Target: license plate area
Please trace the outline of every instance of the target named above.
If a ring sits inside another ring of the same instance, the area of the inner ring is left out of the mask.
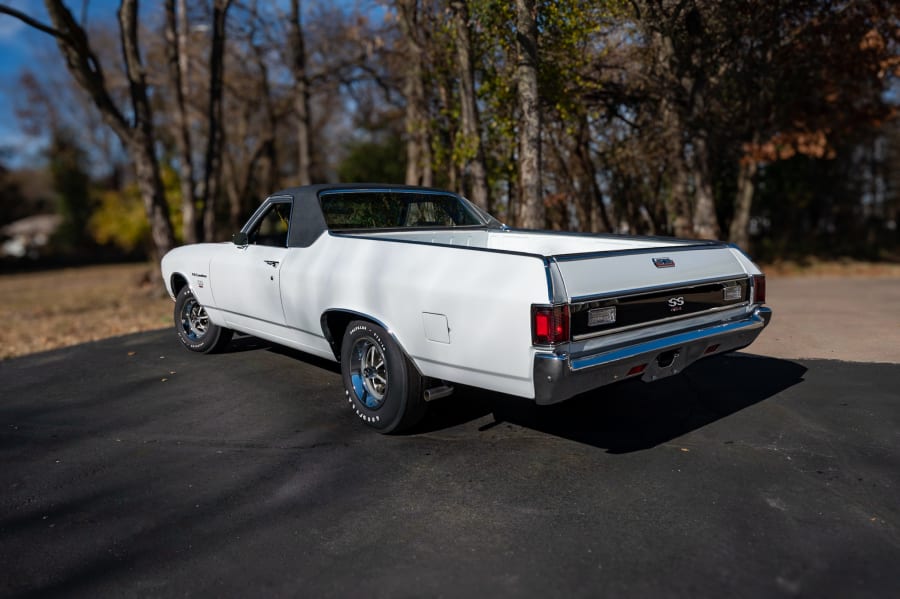
[[[649,363],[641,378],[645,381],[653,381],[668,377],[676,374],[683,369],[683,348],[675,348],[657,354]]]
[[[715,311],[731,309],[749,302],[749,283],[747,278],[729,278],[723,280],[659,289],[648,291],[588,299],[574,302],[570,307],[570,316],[572,339],[576,341],[630,329]]]

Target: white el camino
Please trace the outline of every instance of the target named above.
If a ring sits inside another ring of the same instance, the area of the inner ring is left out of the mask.
[[[174,322],[179,339],[189,351],[210,352],[225,348],[235,330],[341,363],[346,402],[364,423],[383,433],[405,430],[420,421],[428,401],[452,394],[454,384],[475,386],[550,404],[619,381],[634,378],[651,381],[679,373],[698,359],[742,348],[752,343],[769,321],[763,274],[737,246],[710,241],[511,230],[460,196],[441,190],[385,185],[320,185],[288,189],[268,197],[231,242],[179,247],[163,256],[162,271],[168,292],[175,301]]]

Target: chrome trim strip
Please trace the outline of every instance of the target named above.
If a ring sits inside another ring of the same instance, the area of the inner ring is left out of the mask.
[[[739,252],[745,258],[750,262],[755,264],[754,260],[741,248],[735,243],[728,243],[728,247]]]
[[[254,212],[248,220],[240,230],[240,232],[249,233],[256,225],[271,204],[275,204],[288,203],[292,204],[292,211],[291,220],[293,220],[293,197],[288,195],[274,195],[268,197]],[[290,234],[288,231],[288,240]],[[289,227],[290,230],[290,222]]]
[[[641,354],[654,352],[704,339],[747,329],[765,328],[771,315],[771,311],[767,308],[758,308],[749,318],[697,330],[677,334],[615,350],[609,351],[583,358],[570,360],[569,369],[575,371],[637,356]]]
[[[543,229],[528,229],[517,227],[513,227],[508,230],[516,232],[557,235],[575,237],[585,237],[618,240],[657,241],[663,243],[672,244],[666,247],[705,244],[719,244],[724,242],[716,240],[703,240],[680,238],[671,236],[653,235],[642,235],[615,233],[592,233],[580,231],[566,231]]]
[[[750,301],[745,301],[740,303],[708,309],[703,311],[669,317],[602,331],[598,331],[579,335],[572,337],[572,341],[580,341],[605,336],[610,334],[632,330],[639,328],[652,326],[663,323],[680,321],[694,317],[707,315],[736,308],[744,307],[750,305]]]
[[[554,299],[554,287],[552,277],[550,270],[550,260],[544,257],[543,261],[545,272],[546,281],[548,294],[547,293],[548,302],[553,303]]]
[[[565,283],[556,261],[551,258],[544,258],[546,272],[548,279],[549,294],[548,296],[550,304],[556,304],[567,303],[567,293]]]
[[[662,291],[672,291],[705,285],[720,283],[737,282],[744,280],[748,280],[752,286],[752,276],[742,273],[730,276],[708,279],[693,280],[678,283],[655,286],[622,291],[610,292],[595,295],[572,297],[569,302],[573,305],[613,298],[628,298],[641,296]]]
[[[384,236],[367,235],[346,230],[335,231],[330,229],[325,232],[332,237],[381,241],[389,243],[411,244],[423,246],[453,248],[462,250],[531,257],[544,261],[548,258],[541,254],[481,247],[449,244],[409,239],[401,239]],[[443,231],[466,230],[461,227],[439,229]],[[472,230],[492,230],[486,227],[477,226]],[[389,232],[385,229],[365,229],[368,231]],[[415,233],[416,229],[405,228],[401,230]],[[364,229],[356,229],[355,231],[364,231]],[[399,229],[393,232],[400,232]]]
[[[727,249],[728,245],[721,242],[700,242],[681,246],[677,245],[667,246],[655,246],[644,248],[637,248],[621,250],[612,250],[596,252],[564,254],[553,255],[552,257],[559,261],[572,261],[585,260],[597,258],[605,258],[629,255],[636,255],[652,253],[658,254],[664,253],[688,251],[702,249]]]
[[[318,192],[319,197],[330,195],[366,193],[399,193],[421,195],[440,195],[454,197],[463,197],[453,192],[422,188],[424,189],[402,187],[398,188],[374,186],[372,187],[344,188],[335,187],[330,189],[322,190]]]
[[[557,361],[568,361],[568,354],[562,353],[564,354],[556,354],[536,353],[535,358],[545,359]]]

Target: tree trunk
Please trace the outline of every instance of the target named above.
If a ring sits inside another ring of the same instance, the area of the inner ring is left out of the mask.
[[[289,43],[292,57],[291,64],[294,82],[293,98],[295,114],[297,121],[298,165],[298,185],[311,185],[312,158],[311,141],[310,86],[307,71],[305,41],[299,0],[291,0],[291,7],[289,27]]]
[[[667,222],[672,234],[679,238],[693,237],[693,227],[691,217],[691,188],[690,177],[683,139],[683,129],[681,119],[670,98],[662,98],[660,106],[661,120],[666,141],[669,148],[667,169],[670,173],[671,179],[671,190],[666,201]]]
[[[581,229],[594,233],[604,231],[609,232],[613,230],[612,218],[603,200],[603,194],[597,179],[596,167],[591,156],[590,145],[591,141],[590,126],[587,116],[583,116],[580,123],[579,133],[575,146],[575,154],[581,166],[582,177],[581,186],[582,206],[579,213],[579,220],[584,219]]]
[[[151,257],[157,264],[161,257],[175,246],[174,234],[171,225],[158,163],[155,153],[153,139],[138,134],[138,138],[133,141],[129,150],[135,169],[137,184],[147,217],[149,221],[152,241],[155,254]]]
[[[489,210],[489,194],[483,146],[481,137],[474,82],[474,72],[471,56],[471,41],[467,0],[455,0],[450,4],[453,11],[456,42],[457,72],[460,83],[461,133],[464,152],[463,171],[470,173],[467,197],[484,210]]]
[[[216,239],[216,205],[220,192],[224,130],[222,126],[222,83],[224,68],[225,24],[231,0],[213,0],[212,38],[210,60],[209,98],[207,115],[208,119],[208,128],[203,190],[201,201],[203,208],[203,239],[208,242]]]
[[[186,101],[188,85],[188,66],[189,62],[187,41],[188,27],[185,0],[178,0],[177,13],[174,0],[165,0],[166,20],[166,47],[170,77],[175,94],[176,106],[174,117],[175,137],[178,153],[180,186],[182,198],[181,207],[183,220],[182,237],[185,244],[197,243],[196,204],[192,145],[190,131],[190,120],[187,110]]]
[[[538,92],[537,71],[538,60],[537,51],[537,12],[535,0],[516,0],[516,39],[517,61],[516,73],[517,97],[520,114],[518,132],[518,172],[520,196],[518,225],[525,228],[539,229],[546,226],[545,219],[546,212],[542,196],[541,159],[541,118]]]
[[[709,167],[709,159],[707,143],[704,135],[699,135],[694,138],[693,151],[693,173],[695,192],[692,221],[694,236],[703,239],[717,239],[722,235],[717,219],[713,189]]]
[[[421,27],[417,0],[403,0],[397,3],[400,24],[404,37],[408,63],[405,70],[403,91],[406,102],[405,118],[407,163],[405,181],[407,185],[432,185],[432,159],[429,136],[427,132],[428,116],[424,82],[424,50],[418,38]]]
[[[752,203],[755,190],[755,178],[757,170],[757,162],[748,158],[741,161],[739,168],[733,218],[730,224],[729,235],[729,241],[736,244],[746,251],[749,247],[749,228]]]
[[[137,18],[138,12],[137,0],[123,0],[118,14],[126,75],[134,114],[134,125],[127,140],[123,140],[123,144],[130,148],[131,157],[134,163],[139,190],[149,222],[156,260],[174,247],[175,242],[156,153],[154,127],[151,107],[147,93],[146,76],[139,51]]]

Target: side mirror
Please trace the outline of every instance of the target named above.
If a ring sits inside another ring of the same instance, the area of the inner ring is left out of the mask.
[[[249,243],[249,239],[247,233],[241,232],[233,234],[232,241],[236,246],[243,247],[247,246]]]

